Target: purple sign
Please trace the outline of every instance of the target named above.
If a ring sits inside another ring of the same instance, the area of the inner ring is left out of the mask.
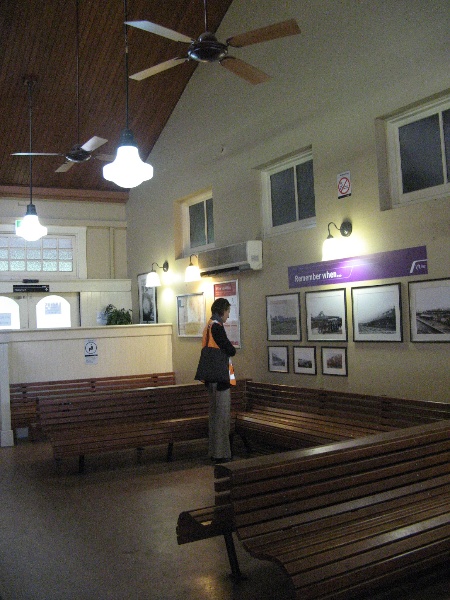
[[[371,280],[384,279],[414,275],[424,275],[428,274],[426,246],[416,247],[361,256],[288,267],[289,288],[307,287],[321,285],[339,284]]]

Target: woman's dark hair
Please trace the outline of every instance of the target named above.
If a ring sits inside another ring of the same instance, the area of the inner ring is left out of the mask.
[[[229,309],[231,305],[229,301],[227,299],[223,298],[217,298],[213,303],[211,307],[211,312],[212,314],[216,314],[220,316],[223,316],[224,312],[228,310]]]

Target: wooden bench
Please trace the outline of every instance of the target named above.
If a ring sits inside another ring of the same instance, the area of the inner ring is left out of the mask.
[[[353,439],[381,432],[450,418],[450,403],[419,401],[312,389],[248,381],[246,387],[246,409],[236,415],[236,431],[246,442],[249,447],[253,444],[286,450],[310,447],[346,439]]]
[[[84,470],[85,455],[136,448],[139,460],[145,446],[168,444],[167,460],[171,460],[174,442],[206,438],[208,434],[208,420],[209,398],[205,385],[199,383],[191,384],[104,391],[98,391],[92,394],[80,393],[60,396],[38,397],[38,413],[40,425],[51,443],[55,460],[59,463],[63,458],[78,457],[80,473]],[[244,381],[239,381],[232,393],[232,415],[242,408],[244,393]]]
[[[450,552],[450,421],[447,420],[320,447],[264,456],[215,466],[216,504],[208,518],[216,535],[235,530],[245,549],[254,557],[275,562],[283,568],[290,581],[293,597],[304,600],[344,600],[388,585],[449,560]],[[233,546],[230,561],[233,574],[241,576]],[[183,543],[180,530],[186,518],[182,512],[177,530],[179,543]]]
[[[66,380],[46,381],[22,383],[15,383],[10,385],[11,424],[13,431],[19,428],[29,428],[29,439],[34,439],[38,430],[37,405],[37,399],[59,396],[66,394],[81,393],[89,393],[119,389],[129,389],[143,387],[151,387],[176,384],[175,375],[172,371],[159,373],[130,375]]]

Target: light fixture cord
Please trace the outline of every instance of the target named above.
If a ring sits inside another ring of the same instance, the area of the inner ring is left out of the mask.
[[[33,167],[32,144],[32,93],[33,81],[31,78],[27,80],[28,91],[29,113],[29,162],[30,180],[29,184],[30,188],[30,205],[32,205],[32,189]]]
[[[80,103],[80,99],[79,68],[79,7],[79,0],[76,0],[76,95],[77,117],[77,144],[81,143],[80,142],[80,109],[79,107]]]
[[[208,30],[208,26],[207,11],[207,0],[204,0],[204,16],[205,28],[205,32],[209,31]]]
[[[127,0],[124,0],[124,29],[125,51],[125,86],[126,108],[126,129],[129,130],[129,101],[128,70],[129,70],[128,63],[128,28],[126,23],[127,21]]]

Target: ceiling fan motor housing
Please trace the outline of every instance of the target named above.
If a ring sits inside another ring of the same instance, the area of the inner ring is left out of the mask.
[[[205,32],[196,40],[191,43],[188,50],[188,57],[199,62],[206,62],[204,63],[219,61],[226,57],[228,53],[227,45],[220,42],[217,39],[211,32]]]
[[[91,153],[83,149],[80,145],[76,145],[70,152],[65,155],[65,157],[68,161],[78,163],[85,162],[91,158]]]

